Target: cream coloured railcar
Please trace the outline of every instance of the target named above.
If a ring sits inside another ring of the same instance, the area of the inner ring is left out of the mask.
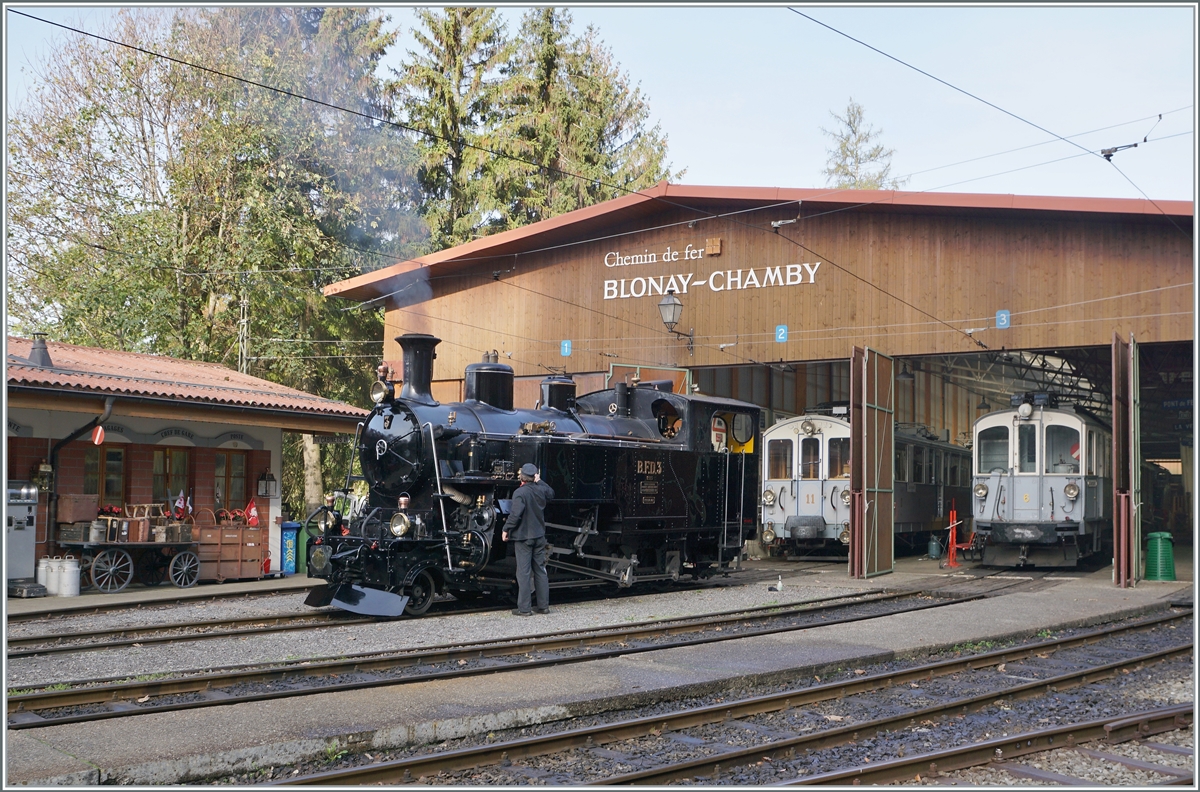
[[[850,426],[847,420],[835,415],[809,414],[778,422],[764,433],[762,509],[763,541],[774,550],[801,555],[833,550],[842,552],[849,539],[850,499]],[[896,427],[893,526],[897,544],[921,548],[931,532],[946,530],[952,508],[965,518],[970,496],[970,450],[939,439],[924,427],[901,424]]]
[[[978,533],[984,538],[983,559],[985,565],[1072,567],[1083,557],[1099,551],[1112,533],[1111,429],[1091,413],[1070,405],[1059,407],[1053,394],[1030,393],[1013,396],[1011,409],[994,412],[979,418],[974,425],[975,472],[971,510]]]

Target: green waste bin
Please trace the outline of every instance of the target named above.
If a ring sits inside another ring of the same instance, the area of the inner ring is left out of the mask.
[[[304,528],[302,524],[296,523],[302,527],[299,528],[296,543],[296,574],[307,575],[307,546],[310,539],[308,531]]]
[[[1170,532],[1155,532],[1147,535],[1148,543],[1145,559],[1145,579],[1153,581],[1176,581],[1173,554],[1173,541]]]

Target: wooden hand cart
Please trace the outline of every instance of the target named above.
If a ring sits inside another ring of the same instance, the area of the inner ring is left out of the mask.
[[[94,587],[103,593],[114,593],[122,590],[136,577],[143,585],[156,586],[168,578],[175,587],[186,588],[194,586],[198,582],[200,565],[195,542],[58,542],[63,546],[77,549],[80,559],[80,590],[84,591]]]

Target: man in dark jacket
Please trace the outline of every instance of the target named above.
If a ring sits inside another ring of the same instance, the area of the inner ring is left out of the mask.
[[[517,560],[518,606],[513,615],[526,616],[531,614],[531,591],[536,593],[537,607],[532,611],[541,614],[549,613],[548,598],[548,577],[546,568],[547,550],[544,515],[546,503],[554,497],[554,490],[541,480],[536,465],[525,463],[519,473],[521,484],[513,495],[509,515],[503,529],[502,540],[514,540]]]

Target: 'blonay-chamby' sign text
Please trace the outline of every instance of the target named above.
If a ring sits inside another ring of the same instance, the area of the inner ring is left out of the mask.
[[[670,292],[686,294],[692,289],[706,286],[713,292],[784,286],[792,286],[815,283],[815,277],[821,262],[742,269],[717,270],[705,276],[692,272],[604,280],[604,299],[624,299],[666,294]],[[705,248],[689,244],[681,250],[669,246],[661,252],[644,250],[636,255],[614,250],[605,254],[604,265],[609,268],[701,259],[705,257]]]

